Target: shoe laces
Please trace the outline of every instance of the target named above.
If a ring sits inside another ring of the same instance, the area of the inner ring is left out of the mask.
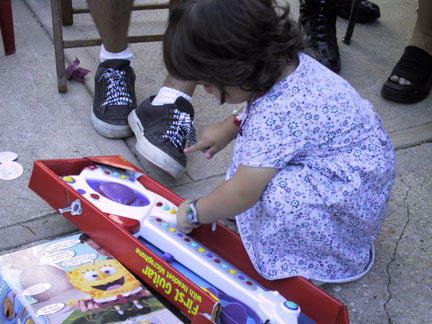
[[[310,18],[311,26],[311,37],[314,42],[317,41],[328,42],[330,39],[330,31],[328,27],[328,20],[323,12],[319,12],[315,14]]]
[[[179,150],[184,148],[185,141],[187,140],[189,143],[194,144],[197,142],[196,138],[196,134],[194,122],[189,114],[185,112],[181,112],[180,110],[175,108],[170,108],[170,118],[169,123],[166,129],[161,136],[165,139],[167,139]]]
[[[110,68],[103,73],[99,79],[99,81],[104,80],[106,88],[105,100],[102,104],[102,107],[113,106],[125,106],[133,103],[132,97],[128,89],[126,81],[127,72],[123,70],[117,70]]]

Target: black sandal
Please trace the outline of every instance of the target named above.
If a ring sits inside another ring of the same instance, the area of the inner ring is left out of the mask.
[[[394,68],[390,76],[383,86],[380,94],[385,98],[396,102],[407,103],[413,103],[420,102],[428,96],[432,85],[432,56],[424,50],[414,46],[407,46],[402,56]],[[410,81],[413,85],[401,85],[390,80],[393,75],[405,78]]]
[[[380,17],[380,10],[379,6],[367,0],[362,0],[360,4],[356,21],[356,23],[370,23],[376,20]],[[350,15],[351,10],[352,0],[337,0],[337,15],[342,18],[348,20]]]

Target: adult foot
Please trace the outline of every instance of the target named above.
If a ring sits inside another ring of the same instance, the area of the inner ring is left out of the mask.
[[[360,1],[360,4],[356,21],[358,23],[370,23],[376,21],[380,16],[380,10],[379,6],[367,0]],[[342,18],[348,20],[350,15],[351,11],[352,0],[337,0],[337,15]]]
[[[424,50],[414,46],[408,46],[394,68],[389,77],[384,84],[381,91],[381,95],[385,98],[396,102],[407,103],[413,103],[420,102],[428,96],[432,85],[432,56]]]
[[[181,177],[184,173],[186,168],[186,157],[183,151],[187,142],[196,143],[196,134],[193,120],[194,116],[194,110],[190,102],[182,97],[177,98],[174,104],[168,104],[155,106],[151,103],[154,97],[150,97],[144,101],[141,105],[130,113],[128,119],[129,124],[137,139],[136,146],[137,151],[141,156],[168,173],[173,177],[177,179]]]
[[[304,33],[306,42],[306,53],[310,54],[321,63],[335,72],[339,72],[341,67],[340,57],[338,49],[336,34],[336,28],[337,8],[335,0],[301,0],[300,5],[300,9],[299,24]]]
[[[91,121],[96,131],[103,136],[111,138],[124,138],[132,135],[127,119],[130,112],[137,107],[134,87],[136,76],[128,60],[112,59],[114,60],[107,60],[101,63],[98,68],[95,75],[95,90],[93,106],[91,113]]]
[[[413,85],[410,81],[403,77],[401,77],[397,75],[393,75],[388,79],[394,83],[398,83],[399,85],[408,86],[413,86]]]

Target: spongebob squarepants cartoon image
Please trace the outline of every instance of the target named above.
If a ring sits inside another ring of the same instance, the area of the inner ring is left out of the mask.
[[[0,256],[0,324],[86,324],[90,323],[98,324],[131,323],[135,324],[154,323],[181,323],[150,291],[110,254],[105,251],[89,238],[81,233],[52,241],[26,249]]]
[[[122,310],[119,305],[132,301],[139,310],[144,307],[139,303],[139,298],[151,296],[149,292],[115,259],[107,259],[88,264],[82,265],[70,271],[67,275],[68,279],[73,286],[84,293],[89,297],[83,300],[71,301],[67,305],[75,304],[77,308],[85,311],[99,309],[103,309],[112,305],[122,316]]]

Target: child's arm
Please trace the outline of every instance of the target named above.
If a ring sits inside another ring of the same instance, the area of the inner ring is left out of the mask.
[[[202,151],[208,159],[209,159],[231,142],[231,141],[237,137],[239,126],[234,123],[235,116],[231,116],[218,124],[207,127],[200,139],[196,144],[184,149],[184,152],[189,153],[197,151]]]
[[[253,206],[260,198],[267,185],[278,170],[277,168],[263,168],[251,167],[240,165],[236,173],[232,179],[226,181],[220,185],[212,192],[208,195],[201,198],[196,202],[196,207],[198,214],[198,221],[202,224],[206,224],[233,217],[245,211]],[[177,213],[177,223],[179,228],[183,233],[187,233],[191,232],[194,226],[190,224],[185,215],[185,209],[190,200],[187,200],[179,206]]]

